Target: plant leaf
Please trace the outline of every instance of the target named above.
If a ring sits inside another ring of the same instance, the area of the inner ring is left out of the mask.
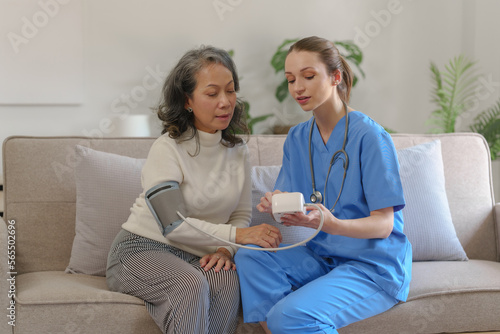
[[[276,89],[275,95],[278,100],[280,103],[283,102],[288,95],[289,91],[288,90],[288,82],[286,78],[282,81],[282,82]]]
[[[277,51],[281,51],[283,48],[289,44],[292,44],[296,42],[297,40],[298,42],[298,38],[294,38],[296,39],[285,39],[285,41],[278,47]],[[288,52],[288,46],[285,51]]]
[[[272,67],[275,69],[275,73],[284,70],[284,64],[288,51],[289,45],[290,45],[297,41],[299,39],[285,39],[285,41],[280,45],[278,47],[276,51],[272,57],[271,62]]]
[[[434,84],[431,101],[437,104],[441,108],[432,112],[431,119],[432,123],[438,126],[438,131],[443,132],[455,132],[455,125],[458,118],[465,110],[467,104],[474,96],[477,85],[476,62],[470,60],[462,55],[460,55],[450,60],[444,67],[444,71],[440,71],[432,61],[430,66],[432,79]]]
[[[271,64],[274,69],[275,69],[275,73],[277,73],[283,70],[284,70],[284,66],[286,57],[287,55],[287,51],[277,51],[273,56],[271,60]]]
[[[361,50],[353,41],[349,40],[344,40],[346,41],[336,41],[334,42],[336,46],[341,46],[347,52],[341,52],[341,53],[345,58],[350,60],[353,63],[357,65],[361,64],[361,63],[363,59],[363,54]]]
[[[265,115],[264,115],[252,118],[248,123],[249,128],[250,127],[253,127],[253,125],[259,122],[263,121],[272,116],[274,115],[272,114],[267,114]]]
[[[469,127],[473,131],[482,134],[485,138],[488,143],[490,150],[491,155],[491,159],[494,160],[500,157],[500,100],[498,100],[496,104],[488,109],[483,111],[477,115],[474,119],[474,123]]]

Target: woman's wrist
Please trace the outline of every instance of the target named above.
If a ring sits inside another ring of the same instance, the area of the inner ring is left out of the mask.
[[[235,239],[235,243],[241,243],[241,237],[242,235],[240,234],[244,233],[244,229],[245,229],[247,228],[238,227],[237,229],[236,227]]]

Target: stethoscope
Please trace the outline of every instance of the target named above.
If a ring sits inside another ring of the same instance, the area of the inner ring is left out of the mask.
[[[327,174],[325,179],[324,192],[325,193],[324,198],[320,191],[316,189],[312,156],[311,147],[313,128],[316,120],[312,120],[309,135],[309,155],[311,174],[313,192],[310,196],[310,200],[312,203],[323,202],[326,204],[326,188],[330,172],[332,167],[335,163],[342,155],[344,156],[343,167],[344,172],[342,181],[339,193],[333,206],[330,210],[333,213],[336,205],[341,195],[344,183],[349,162],[349,158],[345,149],[347,139],[348,129],[348,114],[346,102],[342,101],[344,106],[345,112],[345,131],[343,144],[341,149],[335,152],[332,156]]]

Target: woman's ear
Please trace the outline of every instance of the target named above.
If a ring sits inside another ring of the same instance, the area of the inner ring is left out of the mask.
[[[187,110],[190,106],[190,100],[188,96],[186,94],[185,99],[184,109],[186,109]]]

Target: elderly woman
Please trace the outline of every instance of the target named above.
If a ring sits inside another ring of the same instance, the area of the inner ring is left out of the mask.
[[[142,171],[143,192],[132,206],[130,216],[115,239],[108,256],[107,283],[111,290],[136,296],[144,300],[149,312],[163,333],[233,333],[237,326],[237,318],[240,302],[239,283],[233,258],[236,249],[199,231],[204,231],[221,239],[242,244],[255,244],[265,247],[277,247],[282,238],[277,228],[267,225],[248,227],[251,215],[251,189],[247,146],[243,140],[234,134],[247,131],[243,118],[243,105],[235,96],[240,87],[234,64],[227,52],[213,47],[202,47],[186,53],[168,76],[164,85],[162,101],[157,110],[164,127],[162,134],[153,144]],[[172,195],[162,202],[155,204],[160,211],[169,211],[171,219],[167,223],[148,200],[148,194],[163,189],[173,189]],[[190,224],[176,216],[177,211],[188,217]]]

